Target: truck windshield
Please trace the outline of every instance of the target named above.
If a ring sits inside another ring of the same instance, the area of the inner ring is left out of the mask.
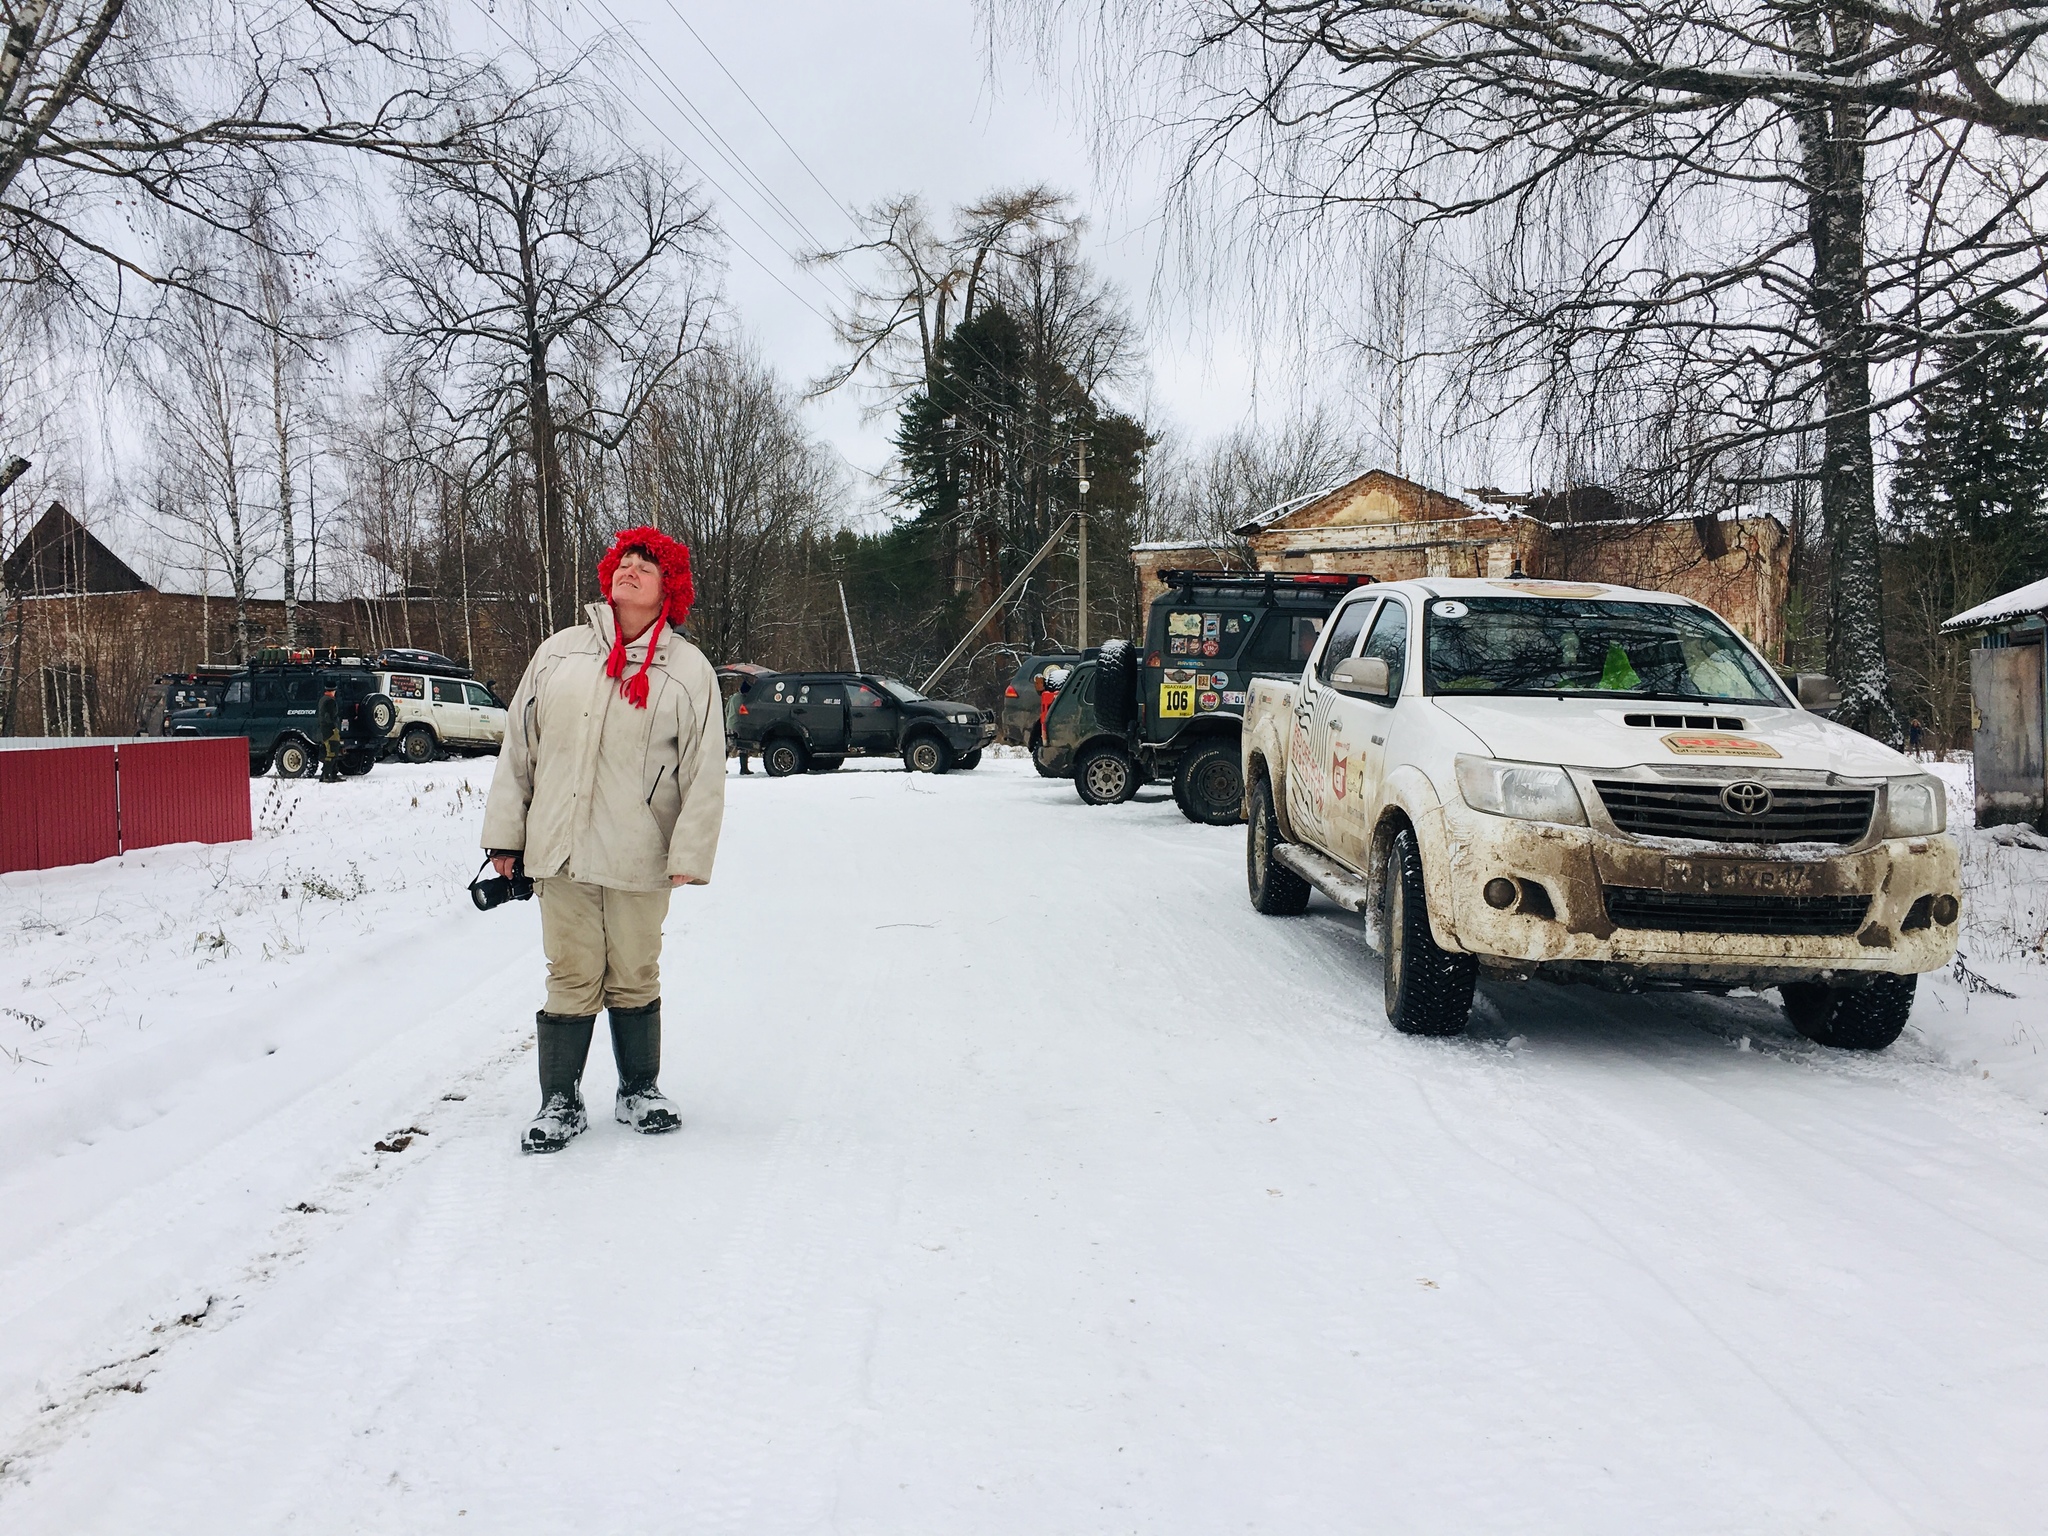
[[[882,688],[888,692],[901,704],[923,700],[925,696],[912,687],[898,680],[884,678],[878,680]]]
[[[1780,706],[1786,701],[1770,675],[1720,619],[1705,610],[1687,605],[1515,597],[1432,599],[1427,608],[1425,668],[1429,692],[1492,695],[1566,694],[1728,702]]]

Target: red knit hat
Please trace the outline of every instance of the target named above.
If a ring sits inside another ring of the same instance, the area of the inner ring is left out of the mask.
[[[622,679],[621,694],[636,707],[646,709],[650,687],[648,675],[663,624],[683,624],[695,600],[688,548],[649,525],[622,530],[598,564],[599,584],[609,604],[611,586],[622,554],[637,548],[649,555],[662,573],[663,607],[648,635],[646,655],[633,677],[625,680],[626,641],[614,607],[615,637],[605,668],[607,677]]]

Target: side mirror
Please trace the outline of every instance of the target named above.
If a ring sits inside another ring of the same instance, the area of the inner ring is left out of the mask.
[[[1385,659],[1378,657],[1357,657],[1340,662],[1332,672],[1331,683],[1338,692],[1352,696],[1385,699],[1391,692],[1390,670]]]
[[[1842,698],[1840,686],[1833,678],[1819,674],[1797,674],[1795,678],[1796,695],[1801,706],[1813,712],[1827,714],[1840,707]]]

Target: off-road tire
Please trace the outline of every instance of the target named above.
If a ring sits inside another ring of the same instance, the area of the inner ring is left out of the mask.
[[[1886,1049],[1899,1037],[1908,1021],[1917,986],[1916,976],[1882,975],[1857,988],[1835,988],[1822,983],[1797,983],[1780,986],[1781,1001],[1788,1019],[1801,1035],[1821,1045],[1848,1050],[1875,1051]]]
[[[1101,646],[1096,665],[1094,704],[1097,717],[1110,727],[1121,727],[1129,723],[1135,712],[1139,659],[1136,649],[1127,639],[1110,639]]]
[[[356,707],[356,722],[363,733],[374,738],[382,738],[388,735],[397,722],[397,710],[394,701],[388,696],[381,693],[373,693],[360,700]]]
[[[939,736],[926,732],[913,737],[904,746],[902,755],[906,769],[913,772],[940,774],[946,772],[953,766],[951,749]]]
[[[1173,787],[1174,798],[1182,813],[1193,822],[1214,826],[1232,826],[1241,819],[1243,788],[1239,746],[1235,743],[1210,742],[1197,746],[1185,755],[1175,777]]]
[[[271,756],[272,766],[278,777],[289,779],[307,778],[319,773],[321,761],[319,753],[307,742],[297,736],[286,736],[277,741]]]
[[[365,775],[372,771],[377,760],[374,750],[367,748],[353,748],[344,752],[340,763],[342,773],[349,777],[357,777]]]
[[[264,776],[271,770],[272,762],[269,753],[259,756],[252,756],[250,760],[250,773],[252,778]]]
[[[421,764],[433,761],[439,751],[439,745],[431,728],[423,725],[415,725],[407,728],[400,739],[399,755],[408,763]]]
[[[1125,750],[1115,746],[1095,746],[1084,752],[1075,765],[1074,782],[1081,800],[1090,805],[1118,804],[1129,800],[1140,785],[1140,776],[1136,765]]]
[[[807,769],[809,754],[800,742],[790,737],[780,737],[766,743],[761,753],[763,767],[768,776],[780,778],[800,775]]]
[[[1250,814],[1247,829],[1247,873],[1249,894],[1254,910],[1266,915],[1300,915],[1308,907],[1312,888],[1305,879],[1272,859],[1272,853],[1283,841],[1269,780],[1262,774],[1255,778],[1251,791]]]
[[[1387,1019],[1397,1031],[1411,1035],[1446,1036],[1461,1034],[1466,1028],[1473,999],[1477,968],[1474,956],[1444,951],[1431,934],[1421,859],[1413,830],[1404,828],[1393,840],[1382,885],[1383,971]]]
[[[841,755],[812,755],[808,762],[808,771],[821,773],[835,771],[843,767],[846,759]]]
[[[957,770],[970,771],[978,767],[982,760],[983,748],[976,747],[958,757],[952,766]]]

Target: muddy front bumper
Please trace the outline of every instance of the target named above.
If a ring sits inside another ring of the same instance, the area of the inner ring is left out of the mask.
[[[1552,825],[1487,815],[1454,803],[1438,811],[1442,874],[1429,877],[1432,916],[1442,913],[1438,941],[1475,954],[1488,970],[1617,987],[1770,985],[1808,980],[1847,982],[1873,974],[1916,974],[1949,965],[1955,955],[1960,904],[1959,854],[1946,835],[1873,840],[1848,848],[1803,843],[1772,847],[1624,837],[1595,828]]]

